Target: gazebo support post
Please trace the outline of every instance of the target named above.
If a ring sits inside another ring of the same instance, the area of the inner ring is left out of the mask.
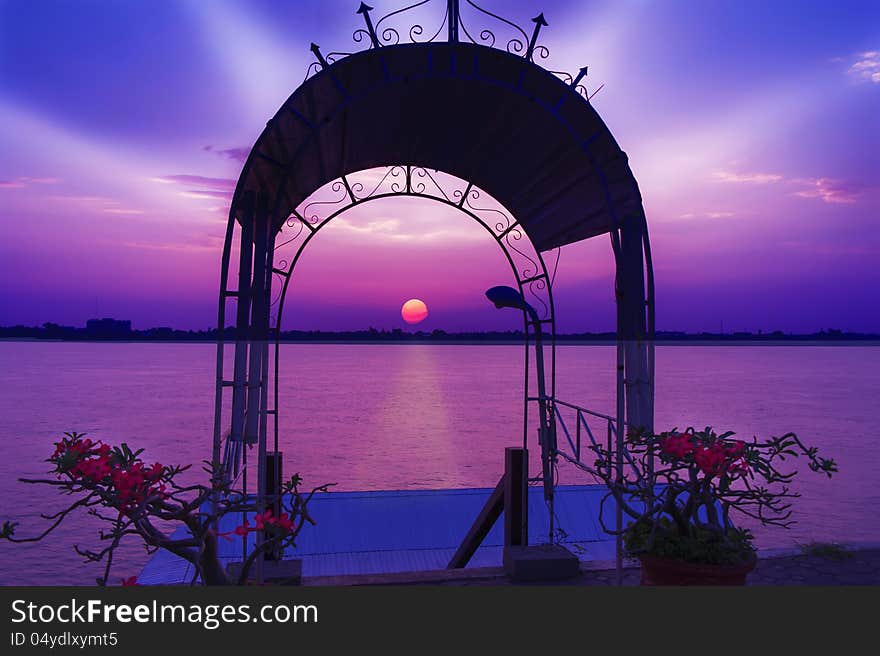
[[[246,392],[246,375],[248,348],[250,333],[249,317],[251,289],[251,275],[253,260],[254,194],[250,192],[244,194],[241,204],[241,227],[236,316],[231,428],[230,440],[242,442],[244,435]]]
[[[612,242],[616,263],[615,295],[617,303],[617,413],[615,455],[615,474],[618,482],[622,481],[624,464],[623,452],[627,430],[642,429],[653,431],[653,372],[649,367],[650,344],[653,337],[653,325],[649,334],[645,278],[646,264],[644,247],[646,224],[643,215],[631,215],[625,219],[618,233],[612,231]],[[622,584],[622,539],[623,519],[621,506],[617,503],[616,512],[617,550],[616,565],[618,584]],[[648,262],[647,269],[651,283],[653,279]]]
[[[247,407],[244,436],[247,446],[256,443],[258,448],[257,461],[257,507],[261,513],[264,509],[266,482],[265,462],[266,444],[265,426],[261,416],[261,411],[264,407],[263,398],[268,339],[267,265],[268,258],[270,222],[268,212],[268,199],[266,194],[260,193],[257,197],[255,215],[253,274],[251,284],[251,316],[249,336],[249,366],[247,386]],[[262,557],[258,556],[255,563],[255,578],[258,583],[262,582]],[[257,531],[256,540],[258,548],[263,541],[263,534]]]
[[[648,368],[648,336],[646,314],[645,273],[643,243],[643,230],[644,222],[642,216],[631,216],[625,220],[621,229],[621,251],[623,277],[619,310],[622,314],[622,336],[624,341],[625,365],[626,424],[630,430],[641,428],[649,431],[653,428],[651,384]]]
[[[226,307],[227,299],[232,293],[228,287],[229,266],[231,253],[232,238],[236,224],[234,215],[230,214],[227,225],[222,258],[218,307],[216,357],[215,405],[214,409],[212,462],[212,485],[217,491],[220,482],[219,478],[223,476],[222,439],[223,426],[222,419],[224,376],[224,341],[226,326]],[[216,516],[220,497],[218,490],[212,500],[213,508]]]

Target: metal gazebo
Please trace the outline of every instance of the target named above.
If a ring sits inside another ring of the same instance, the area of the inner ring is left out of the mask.
[[[638,186],[622,150],[589,101],[583,68],[575,76],[542,67],[550,52],[539,40],[548,22],[539,14],[528,31],[468,0],[446,0],[444,19],[435,33],[415,23],[402,34],[392,23],[433,0],[424,0],[374,20],[366,3],[357,10],[364,24],[352,36],[360,52],[326,52],[312,43],[314,58],[304,80],[267,124],[246,160],[231,203],[222,259],[218,321],[217,367],[212,459],[230,479],[243,474],[247,492],[247,450],[257,447],[256,483],[249,484],[259,499],[266,495],[266,454],[273,440],[277,452],[279,427],[279,342],[283,304],[301,253],[322,228],[350,208],[392,196],[421,198],[457,209],[481,224],[504,252],[518,289],[543,312],[537,325],[524,319],[526,338],[524,443],[529,433],[529,405],[540,400],[554,427],[562,402],[555,399],[555,319],[551,283],[542,253],[588,238],[608,234],[616,263],[614,293],[617,309],[617,403],[614,417],[608,416],[608,436],[621,446],[626,426],[653,428],[654,290],[647,226]],[[549,333],[550,363],[545,373],[547,398],[529,396],[529,339],[536,327]],[[581,463],[580,443],[555,444],[546,457]],[[492,20],[513,36],[499,40],[493,30],[472,27],[476,19]],[[233,349],[231,372],[223,361],[229,348]],[[578,435],[586,411],[577,407]],[[231,274],[237,257],[237,277]]]

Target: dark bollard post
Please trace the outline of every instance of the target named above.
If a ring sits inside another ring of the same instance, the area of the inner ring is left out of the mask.
[[[527,497],[528,461],[528,450],[520,447],[507,447],[505,451],[504,500],[504,546],[528,546],[528,501]]]
[[[283,456],[282,452],[267,452],[265,464],[266,486],[266,495],[268,500],[267,509],[271,509],[273,515],[277,517],[281,515],[281,502],[283,463]],[[283,554],[272,551],[266,554],[266,560],[280,560]]]

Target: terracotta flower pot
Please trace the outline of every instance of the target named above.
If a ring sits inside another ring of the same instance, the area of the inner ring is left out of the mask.
[[[647,586],[663,586],[719,585],[740,586],[745,585],[747,576],[755,567],[757,560],[753,554],[750,559],[739,565],[721,565],[698,563],[691,563],[683,561],[661,558],[649,555],[643,555],[639,557],[641,564],[641,584]]]

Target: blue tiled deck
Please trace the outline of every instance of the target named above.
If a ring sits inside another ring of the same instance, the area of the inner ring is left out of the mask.
[[[308,507],[318,525],[305,527],[298,539],[297,549],[285,556],[302,558],[304,577],[317,576],[403,572],[444,569],[492,491],[488,488],[427,490],[350,492],[333,492],[315,496]],[[599,503],[607,490],[602,485],[560,486],[556,489],[555,507],[558,527],[565,531],[564,543],[577,545],[572,550],[583,560],[606,560],[614,558],[614,539],[602,531],[598,521]],[[160,550],[146,565],[138,580],[144,584],[167,584],[188,583],[194,574],[188,562]],[[548,542],[548,515],[540,486],[529,488],[529,544]],[[503,516],[496,524],[470,562],[469,567],[500,566],[502,558]],[[241,540],[221,540],[221,558],[230,561],[240,560]],[[227,517],[220,531],[229,531],[240,521],[239,517]],[[606,518],[613,519],[613,506],[606,507]]]

